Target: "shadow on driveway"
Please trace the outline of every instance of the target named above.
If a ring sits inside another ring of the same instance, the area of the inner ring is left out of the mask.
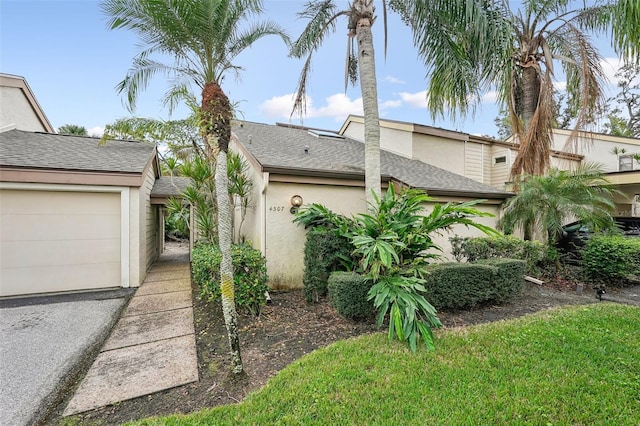
[[[72,383],[84,369],[85,364],[93,359],[129,300],[135,289],[117,289],[104,291],[48,296],[43,296],[0,300],[0,407],[0,425],[24,425],[41,423],[57,404],[67,386]]]

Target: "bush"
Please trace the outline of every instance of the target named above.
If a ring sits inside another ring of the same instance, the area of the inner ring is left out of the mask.
[[[232,249],[232,259],[234,271],[234,282],[235,302],[238,309],[255,316],[259,315],[261,308],[266,302],[265,294],[268,290],[266,265],[266,261],[259,251],[246,244],[233,244]],[[211,300],[216,300],[220,298],[220,280],[219,267],[221,259],[221,253],[218,247],[208,244],[198,244],[193,248],[192,259],[192,270],[193,278],[199,288],[201,297],[207,297]]]
[[[480,303],[491,299],[493,292],[493,284],[495,272],[495,267],[477,264],[449,262],[451,263],[434,264],[427,268],[426,282],[424,286],[426,290],[426,298],[436,309],[463,309],[473,307]]]
[[[368,298],[369,291],[372,286],[372,282],[364,276],[353,272],[344,272],[338,271],[330,274],[328,281],[328,290],[329,304],[338,311],[339,314],[347,318],[358,320],[372,317],[375,311],[373,304]]]
[[[518,293],[521,289],[523,282],[525,262],[513,259],[489,259],[476,263],[459,263],[455,262],[432,265],[427,270],[425,289],[426,289],[426,297],[437,309],[467,309],[483,303],[492,302],[502,302]]]
[[[601,236],[595,236],[588,240],[583,251],[583,266],[585,275],[598,284],[610,284],[623,286],[629,284],[630,279],[637,279],[640,275],[640,238],[609,235],[603,235]]]
[[[497,268],[494,275],[493,292],[491,300],[500,303],[505,301],[518,294],[522,289],[524,282],[524,278],[526,267],[526,262],[522,260],[502,258],[488,259],[480,260],[476,263],[493,266]]]
[[[305,268],[303,276],[303,289],[305,298],[308,303],[317,302],[319,297],[327,295],[327,283],[330,273],[340,269],[342,260],[349,257],[350,253],[353,248],[348,240],[344,237],[339,236],[336,231],[320,227],[310,230],[307,235],[304,253],[304,262]]]
[[[546,250],[545,245],[537,241],[526,241],[516,237],[510,236],[500,236],[498,237],[477,237],[473,238],[465,237],[452,237],[450,240],[452,247],[452,253],[458,262],[465,259],[469,262],[475,262],[480,259],[501,258],[507,258],[524,260],[526,263],[526,273],[530,275],[535,275],[539,272],[538,268],[538,264],[544,260],[546,255]]]

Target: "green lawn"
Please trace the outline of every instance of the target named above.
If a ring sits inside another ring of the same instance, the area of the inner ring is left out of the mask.
[[[376,334],[340,342],[306,356],[286,368],[261,389],[239,404],[219,407],[190,415],[148,419],[138,423],[146,425],[310,425],[467,425],[522,424],[545,425],[640,425],[640,308],[603,303],[549,311],[510,321],[438,332],[435,353],[429,353],[421,346],[414,355],[400,342],[389,343],[385,334]]]

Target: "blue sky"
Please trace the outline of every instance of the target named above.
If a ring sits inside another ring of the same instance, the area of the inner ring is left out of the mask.
[[[108,31],[96,0],[0,0],[0,72],[24,76],[49,119],[56,128],[64,124],[78,124],[97,134],[110,122],[131,115],[114,87],[123,79],[138,49],[136,36],[126,30]],[[385,118],[420,123],[476,134],[496,135],[493,119],[498,115],[494,97],[489,93],[483,99],[474,116],[463,120],[431,119],[424,100],[425,71],[412,45],[410,32],[394,13],[389,14],[388,52],[385,60],[383,49],[382,18],[374,26],[380,114]],[[288,58],[286,47],[279,38],[272,37],[261,40],[238,57],[236,64],[244,68],[239,81],[229,75],[222,86],[245,119],[265,123],[285,122],[302,123],[298,117],[289,120],[292,100],[303,61]],[[310,101],[304,125],[337,130],[349,113],[362,114],[359,87],[350,86],[344,93],[344,61],[347,41],[345,20],[340,20],[335,32],[315,55],[308,90]],[[289,0],[265,0],[266,18],[281,24],[294,39],[301,33],[305,23],[295,16],[305,2]],[[169,82],[160,77],[155,79],[140,97],[135,116],[168,119],[168,111],[160,102]],[[597,41],[604,57],[615,58],[605,37]],[[171,117],[180,119],[187,114],[186,109],[178,109]],[[616,69],[612,66],[605,66],[606,74],[613,75]]]

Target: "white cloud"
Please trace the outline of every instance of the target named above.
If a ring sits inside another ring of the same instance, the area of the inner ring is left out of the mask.
[[[350,114],[363,115],[362,97],[353,100],[344,94],[338,93],[325,98],[326,104],[320,107],[316,107],[313,103],[313,99],[307,96],[307,101],[305,118],[328,117],[332,117],[339,121],[343,121],[346,116]],[[259,108],[262,114],[269,118],[289,118],[293,107],[294,94],[287,94],[280,96],[275,96],[261,104]]]
[[[418,108],[427,108],[426,97],[426,91],[422,91],[414,93],[403,92],[399,93],[399,95],[402,101],[410,106]]]
[[[405,81],[390,75],[389,75],[385,77],[384,77],[383,81],[393,84],[405,84]]]
[[[289,118],[293,107],[294,98],[294,94],[286,94],[281,96],[275,96],[270,99],[263,102],[258,109],[268,118]],[[307,106],[308,110],[312,106],[309,98],[307,96]]]
[[[100,126],[96,126],[88,129],[87,128],[88,135],[91,136],[98,137],[102,137],[106,128]]]
[[[497,91],[493,90],[486,93],[482,96],[482,102],[493,103],[495,103],[497,101],[498,95]]]
[[[402,106],[402,101],[400,100],[390,100],[382,102],[378,105],[380,110],[385,110],[393,108],[398,108]]]

